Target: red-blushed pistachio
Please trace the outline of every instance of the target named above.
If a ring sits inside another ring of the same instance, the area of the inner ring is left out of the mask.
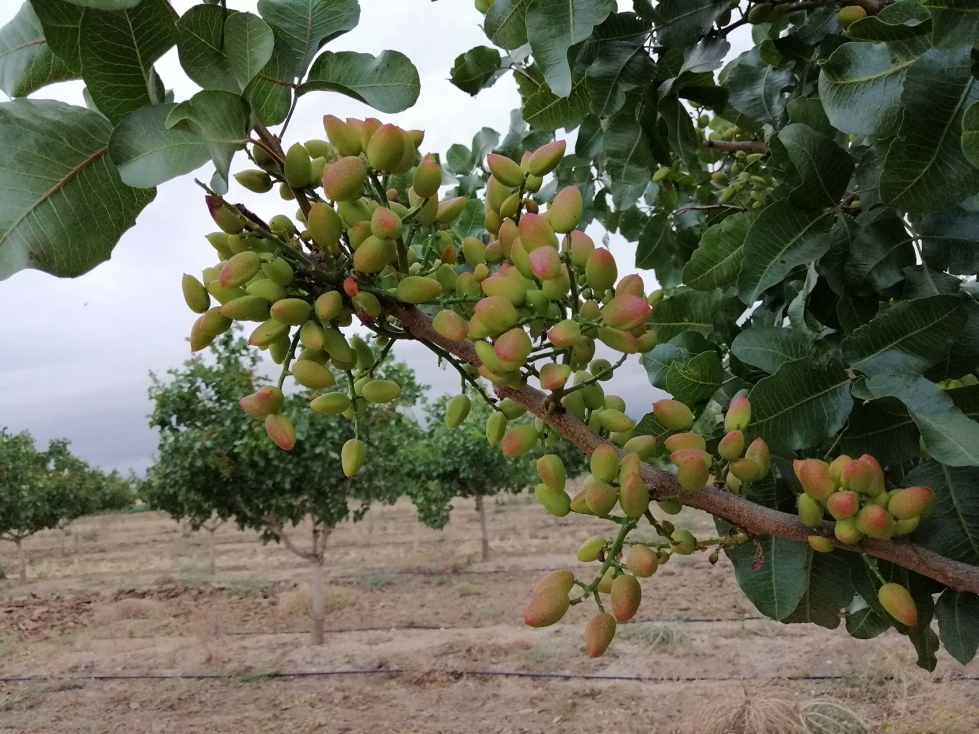
[[[605,326],[607,327],[598,327],[597,333],[598,339],[604,344],[614,350],[626,354],[635,354],[639,352],[639,347],[638,340],[631,333]]]
[[[507,418],[501,411],[495,411],[487,418],[486,431],[487,440],[490,446],[495,446],[500,443],[506,433]]]
[[[312,306],[305,300],[298,298],[286,298],[273,303],[270,310],[271,317],[280,322],[287,325],[298,326],[303,324],[308,320],[312,310]]]
[[[322,181],[325,194],[330,199],[334,201],[347,201],[355,199],[362,195],[367,173],[366,165],[360,157],[354,156],[343,157],[329,165],[324,172]]]
[[[489,329],[491,334],[499,334],[513,327],[518,322],[518,315],[515,308],[511,302],[502,296],[487,296],[474,305],[474,315]]]
[[[547,390],[557,390],[565,386],[571,374],[571,370],[570,365],[550,363],[543,366],[540,371],[540,384],[542,389]]]
[[[559,517],[563,517],[569,514],[571,510],[570,508],[571,498],[566,492],[555,493],[544,484],[538,484],[535,488],[535,496],[549,513]]]
[[[825,553],[833,551],[835,547],[831,538],[820,536],[808,536],[807,541],[813,550],[818,552]]]
[[[323,120],[324,128],[328,138],[341,156],[358,156],[362,151],[360,140],[360,131],[354,126],[347,123],[332,115],[324,115]]]
[[[207,335],[216,337],[231,328],[233,321],[220,313],[220,309],[216,307],[207,310],[199,319],[199,327],[202,332]]]
[[[552,227],[543,216],[531,213],[525,213],[520,219],[518,227],[518,236],[525,250],[529,253],[545,246],[556,250],[558,246],[558,240]]]
[[[841,474],[841,485],[846,489],[863,494],[867,494],[870,488],[874,478],[872,469],[867,463],[858,459],[848,462],[843,468]]]
[[[847,455],[841,455],[829,464],[829,472],[832,479],[838,487],[841,483],[843,468],[853,459]]]
[[[841,542],[852,545],[858,543],[865,535],[857,528],[856,517],[843,520],[837,521],[834,528],[834,533],[837,539]]]
[[[909,520],[922,514],[933,500],[934,494],[930,488],[922,486],[913,486],[896,491],[891,497],[887,508],[890,514],[897,520]]]
[[[577,322],[569,319],[560,322],[556,324],[548,330],[547,335],[548,339],[555,347],[562,348],[572,348],[581,335],[580,328]]]
[[[539,628],[555,624],[564,616],[570,605],[568,593],[557,586],[547,586],[532,595],[525,611],[524,620],[528,626]]]
[[[901,623],[914,628],[917,624],[917,609],[909,591],[901,585],[894,583],[884,583],[878,591],[878,600],[888,614]]]
[[[556,233],[569,233],[577,227],[583,214],[583,202],[581,192],[577,186],[571,185],[561,189],[550,203],[547,212],[550,225]]]
[[[618,455],[614,447],[608,444],[602,444],[595,448],[590,457],[590,472],[599,480],[605,482],[611,482],[618,476],[619,462]]]
[[[264,424],[267,434],[278,447],[284,450],[291,450],[295,445],[296,438],[295,429],[290,419],[282,413],[274,413],[269,415],[265,419]]]
[[[620,433],[631,430],[635,426],[635,422],[627,415],[619,410],[606,408],[597,413],[597,420],[599,425],[603,428],[613,433]]]
[[[534,426],[528,425],[518,425],[508,430],[503,437],[501,443],[501,447],[504,454],[508,456],[520,456],[530,451],[537,442],[538,438],[538,433]]]
[[[346,441],[341,449],[341,463],[344,476],[351,477],[355,476],[363,465],[366,457],[366,445],[359,439],[354,438]]]
[[[433,155],[429,154],[422,158],[416,169],[413,180],[413,188],[420,197],[425,198],[429,198],[437,196],[442,179],[442,172],[440,167]]]
[[[465,208],[466,202],[466,197],[457,197],[439,202],[437,212],[435,217],[435,221],[441,224],[447,224],[452,222],[460,216]]]
[[[751,406],[747,397],[739,396],[733,399],[726,414],[724,424],[725,431],[739,430],[743,431],[749,426],[751,415]]]
[[[524,363],[532,350],[532,341],[524,329],[518,327],[507,331],[496,339],[494,346],[495,353],[506,371],[515,371]]]
[[[644,461],[652,457],[655,451],[656,444],[656,440],[655,436],[643,435],[633,437],[627,441],[623,448],[627,452],[634,452]]]
[[[671,453],[671,460],[677,467],[677,481],[685,491],[699,491],[705,486],[710,476],[710,456],[704,452],[688,449]]]
[[[402,233],[402,220],[397,214],[390,209],[383,207],[378,207],[373,213],[371,220],[371,232],[375,236],[382,239],[395,239]]]
[[[405,140],[402,129],[392,124],[383,124],[370,135],[366,148],[366,153],[371,166],[380,171],[389,172],[399,165],[405,152]]]
[[[296,189],[305,187],[312,182],[312,169],[311,160],[308,153],[303,145],[295,142],[286,152],[283,169],[284,177],[289,186]]]
[[[202,314],[206,312],[210,306],[210,297],[204,285],[195,277],[185,273],[182,277],[182,290],[185,301],[189,308],[195,313]]]
[[[461,394],[453,397],[449,402],[446,411],[446,425],[450,428],[457,428],[468,416],[471,409],[471,400],[467,395]]]
[[[578,561],[586,563],[598,560],[599,552],[605,547],[606,539],[604,536],[597,535],[588,538],[579,546],[576,556]]]
[[[641,276],[637,274],[630,274],[625,276],[616,284],[614,292],[616,296],[625,295],[632,295],[645,299],[644,289],[645,287]]]
[[[521,169],[518,163],[507,157],[502,155],[491,153],[487,155],[487,166],[494,178],[506,186],[512,188],[518,187],[524,182],[524,173]]]
[[[589,254],[585,268],[585,277],[587,285],[599,294],[612,287],[617,278],[618,272],[614,258],[609,250],[602,248],[596,248]]]
[[[205,197],[205,202],[211,216],[214,221],[222,231],[228,234],[238,234],[244,229],[245,223],[245,219],[236,209],[226,206],[219,197],[209,195]]]
[[[847,490],[843,490],[834,493],[826,499],[826,507],[830,514],[837,520],[843,520],[855,516],[860,508],[859,496],[857,494]]]
[[[280,389],[274,386],[265,386],[260,388],[254,393],[242,398],[239,402],[240,407],[249,415],[259,418],[263,418],[278,411],[283,405],[284,397]]]
[[[718,455],[725,460],[732,461],[742,456],[745,446],[745,438],[743,432],[739,430],[734,430],[727,433],[720,441],[718,445]]]
[[[587,506],[590,511],[599,516],[606,515],[614,508],[618,498],[618,492],[616,488],[604,482],[597,481],[588,485],[585,490],[585,501]]]
[[[235,255],[225,263],[220,272],[218,283],[225,288],[234,288],[244,285],[256,275],[261,270],[262,260],[258,253],[251,251],[244,251]]]
[[[811,459],[793,460],[793,469],[805,492],[817,500],[825,501],[836,491],[837,486],[830,475],[829,465],[821,460]]]
[[[585,233],[578,230],[574,230],[569,233],[571,241],[571,258],[573,266],[579,268],[585,268],[589,257],[595,249],[594,241]]]
[[[605,653],[614,637],[616,629],[615,617],[608,613],[597,613],[586,623],[585,635],[586,649],[589,657],[595,658],[600,657]]]
[[[392,240],[379,238],[372,235],[367,238],[354,253],[353,262],[354,268],[363,273],[378,273],[396,258],[397,252],[396,243]]]
[[[886,489],[885,477],[882,469],[876,459],[869,454],[865,454],[860,457],[860,461],[867,465],[871,473],[871,480],[865,493],[872,498],[881,495]]]
[[[613,580],[611,588],[611,606],[613,615],[618,622],[624,622],[633,618],[638,610],[641,602],[641,588],[636,578],[624,573]]]
[[[526,168],[529,173],[535,176],[542,177],[553,171],[558,165],[564,156],[566,148],[566,141],[562,140],[558,140],[546,144],[534,151],[527,159],[526,164]]]
[[[484,251],[484,255],[486,263],[495,264],[502,262],[505,256],[500,243],[498,239],[489,243]]]
[[[513,242],[517,239],[519,232],[518,226],[510,219],[504,219],[501,224],[498,234],[498,240],[505,256],[509,258]]]
[[[398,176],[402,176],[408,173],[416,164],[419,159],[418,150],[420,143],[424,136],[422,131],[414,130],[409,131],[402,131],[405,142],[404,154],[400,162],[392,169],[391,173]]]
[[[366,152],[368,148],[370,141],[375,133],[382,127],[383,123],[378,118],[369,117],[362,121],[359,126],[360,130],[360,140],[362,149]]]
[[[549,247],[541,247],[529,253],[528,258],[531,270],[536,277],[541,280],[549,280],[560,276],[562,263],[560,254],[557,250]]]
[[[883,507],[873,504],[868,504],[863,507],[856,516],[856,528],[865,535],[873,538],[884,539],[890,538],[893,534],[895,520]]]
[[[742,482],[751,482],[762,478],[765,474],[762,468],[753,460],[746,458],[742,458],[736,460],[731,463],[730,471],[736,478]]]
[[[696,538],[689,530],[683,529],[676,529],[671,535],[674,551],[681,555],[690,555],[694,553],[698,546]]]
[[[465,340],[468,332],[468,322],[456,312],[449,310],[442,310],[437,313],[432,322],[433,328],[440,336],[451,341],[461,341]]]
[[[439,281],[432,278],[421,276],[407,276],[398,283],[397,290],[398,299],[406,303],[417,304],[429,302],[441,295],[443,288]]]
[[[755,462],[760,468],[762,473],[760,478],[766,475],[770,469],[770,451],[766,442],[761,438],[756,438],[747,448],[745,452],[745,458]]]
[[[683,403],[672,399],[665,399],[654,402],[652,406],[654,413],[660,422],[667,428],[671,430],[682,431],[688,430],[693,424],[693,415],[689,408]]]
[[[382,379],[372,379],[364,385],[362,393],[363,398],[369,403],[380,404],[386,403],[396,399],[401,395],[401,387],[394,381]]]
[[[559,588],[563,593],[568,594],[573,589],[575,577],[573,572],[568,570],[557,570],[549,573],[538,582],[533,589],[532,594],[536,594],[546,588]]]
[[[546,486],[552,491],[556,493],[563,492],[566,484],[566,472],[564,464],[561,458],[554,454],[546,454],[538,459],[536,466],[538,474]]]
[[[703,436],[695,433],[686,432],[672,435],[665,439],[664,444],[668,451],[673,452],[683,449],[696,449],[702,451],[706,450],[706,442]]]
[[[651,313],[651,308],[645,299],[635,295],[624,293],[614,297],[605,307],[602,311],[602,316],[606,325],[620,330],[630,330],[644,323]]]
[[[270,314],[270,307],[269,302],[259,296],[245,295],[229,301],[220,308],[220,313],[228,318],[238,321],[252,321],[261,322],[267,320]]]
[[[648,508],[650,499],[648,490],[639,473],[634,471],[626,474],[620,481],[619,498],[619,504],[626,517],[635,518],[641,517]]]
[[[627,568],[636,576],[640,578],[647,578],[653,575],[656,571],[659,564],[658,555],[646,546],[634,545],[630,547],[625,560]]]
[[[311,389],[325,389],[335,386],[335,378],[332,372],[326,367],[311,360],[298,360],[292,363],[292,375],[296,382],[304,387]]]
[[[812,528],[819,527],[822,523],[824,511],[821,503],[808,494],[802,493],[797,497],[798,507],[798,513],[801,523],[806,526]]]
[[[345,294],[350,297],[356,296],[359,292],[359,286],[356,279],[351,276],[347,276],[342,283],[342,287]]]

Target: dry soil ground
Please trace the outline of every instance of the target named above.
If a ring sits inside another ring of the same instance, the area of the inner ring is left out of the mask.
[[[917,671],[909,642],[893,633],[861,643],[843,632],[760,620],[738,589],[725,559],[712,568],[703,556],[675,559],[644,584],[644,601],[636,622],[624,625],[606,657],[591,661],[583,653],[582,630],[588,611],[573,607],[561,625],[538,631],[522,626],[522,611],[529,589],[546,570],[576,567],[572,552],[584,536],[607,529],[601,523],[549,517],[526,496],[489,504],[492,561],[478,563],[478,520],[471,503],[460,503],[444,532],[425,529],[408,504],[373,509],[364,523],[340,527],[330,540],[327,643],[311,649],[305,636],[309,599],[304,562],[284,548],[262,545],[255,534],[226,526],[218,531],[217,574],[208,576],[206,534],[183,534],[175,522],[155,513],[86,518],[78,523],[62,557],[60,534],[46,533],[28,542],[31,583],[0,582],[0,676],[31,679],[0,682],[0,733],[148,732],[577,732],[845,734],[862,731],[953,734],[979,731],[979,681],[979,664],[963,668],[942,652],[936,673]],[[677,524],[710,532],[706,517],[684,513]],[[815,728],[819,716],[849,721],[847,727]],[[12,570],[12,547],[3,547],[0,563]],[[549,677],[484,675],[501,672],[573,676]],[[347,670],[339,675],[288,675]]]

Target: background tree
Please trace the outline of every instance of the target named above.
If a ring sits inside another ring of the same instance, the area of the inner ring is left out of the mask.
[[[297,437],[296,448],[286,453],[270,442],[261,423],[242,413],[237,400],[254,391],[258,358],[235,334],[227,334],[212,346],[213,363],[193,358],[183,368],[170,371],[170,382],[156,381],[150,391],[156,405],[150,422],[162,431],[158,458],[150,471],[145,492],[148,503],[199,526],[213,518],[235,520],[239,527],[260,531],[263,541],[278,541],[310,563],[312,585],[311,643],[322,644],[325,613],[323,575],[326,543],[334,527],[346,519],[360,520],[374,502],[393,503],[408,490],[400,448],[414,439],[418,428],[406,411],[420,398],[421,390],[409,369],[398,363],[382,365],[379,376],[397,380],[402,387],[401,397],[391,403],[371,407],[360,418],[360,436],[375,459],[353,478],[345,477],[340,465],[341,447],[355,435],[352,423],[337,417],[311,413],[307,408],[311,395],[305,391],[288,397],[282,411],[294,421]],[[308,546],[302,544],[293,532],[307,517],[312,527]]]

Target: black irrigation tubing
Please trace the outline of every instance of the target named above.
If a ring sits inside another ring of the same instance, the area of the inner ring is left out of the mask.
[[[248,681],[264,679],[318,677],[356,675],[398,675],[435,672],[458,678],[469,676],[490,677],[508,677],[538,679],[612,681],[667,683],[678,682],[699,682],[760,681],[770,682],[787,681],[834,681],[850,679],[850,676],[838,675],[738,676],[662,676],[541,673],[511,671],[431,670],[386,669],[340,670],[254,673],[237,675],[227,674],[159,674],[125,675],[117,674],[0,676],[0,683],[69,680],[115,681],[138,680],[211,680]],[[946,679],[952,681],[979,681],[979,676],[963,676]]]

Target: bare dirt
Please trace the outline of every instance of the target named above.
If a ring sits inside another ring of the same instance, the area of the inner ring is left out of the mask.
[[[979,732],[979,663],[963,667],[942,652],[936,673],[918,671],[910,643],[893,632],[867,642],[852,640],[844,631],[761,620],[738,589],[726,559],[711,567],[703,556],[674,559],[643,584],[644,600],[636,621],[622,625],[606,657],[591,661],[584,653],[582,630],[590,611],[577,606],[555,627],[537,631],[522,625],[523,606],[534,583],[550,569],[579,567],[573,552],[583,537],[608,530],[601,521],[551,518],[525,496],[490,503],[491,562],[479,562],[478,519],[471,503],[460,503],[445,531],[431,531],[418,524],[409,503],[373,509],[364,522],[339,528],[330,539],[327,591],[327,644],[307,645],[309,598],[306,563],[283,547],[261,544],[256,534],[225,525],[217,533],[217,574],[207,574],[207,534],[182,532],[177,524],[156,512],[88,518],[78,521],[62,555],[60,533],[45,533],[28,541],[29,585],[0,580],[0,677],[0,733],[361,732],[589,732],[811,734],[874,732],[953,734]],[[675,522],[709,536],[709,518],[686,511]],[[0,563],[10,572],[14,565],[12,547],[1,547]]]

